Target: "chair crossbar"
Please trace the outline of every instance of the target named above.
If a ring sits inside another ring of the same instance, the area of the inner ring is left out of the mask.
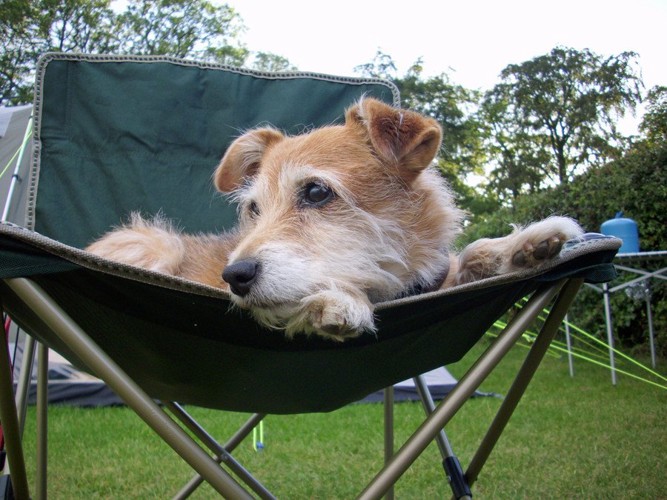
[[[15,398],[19,421],[19,434],[22,438],[24,432],[27,410],[29,389],[32,377],[33,365],[35,357],[35,351],[36,341],[32,336],[26,335],[23,351],[21,366],[17,385]]]
[[[224,463],[236,476],[261,498],[267,500],[276,499],[273,495],[230,454],[234,449],[251,431],[263,419],[264,415],[258,414],[253,414],[246,423],[233,437],[227,444],[222,445],[214,438],[179,404],[171,402],[164,405],[215,454],[215,459],[218,464]],[[204,480],[198,473],[173,499],[185,499],[194,492]]]
[[[465,475],[470,486],[475,482],[482,468],[526,390],[557,332],[559,327],[567,313],[568,309],[578,290],[583,285],[583,280],[577,279],[572,279],[563,287],[558,299],[552,308],[540,332],[534,342],[492,423],[471,461]]]
[[[543,310],[558,294],[568,280],[564,279],[536,291],[525,306],[516,315],[494,342],[461,379],[457,385],[426,419],[362,492],[358,498],[367,500],[381,498],[412,464],[451,419],[466,401],[476,390]],[[574,293],[567,293],[568,302],[573,298]],[[561,312],[561,307],[552,310],[552,314]],[[581,282],[577,281],[576,291]]]

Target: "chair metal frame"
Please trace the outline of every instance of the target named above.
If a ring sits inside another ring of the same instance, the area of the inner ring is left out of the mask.
[[[578,278],[569,278],[541,286],[496,339],[471,367],[447,397],[435,406],[418,378],[417,385],[421,388],[427,417],[410,438],[394,454],[393,431],[393,410],[391,391],[385,393],[385,465],[361,493],[359,498],[368,499],[392,495],[394,484],[432,441],[436,440],[443,455],[443,462],[456,498],[469,497],[469,488],[477,479],[483,466],[537,369],[583,280]],[[13,278],[4,280],[13,293],[33,309],[53,332],[106,383],[173,449],[196,471],[197,476],[177,494],[176,498],[185,498],[204,480],[219,493],[227,498],[252,498],[251,492],[261,498],[274,498],[272,494],[231,456],[232,451],[264,416],[256,414],[224,444],[220,444],[202,428],[176,403],[158,404],[117,365],[58,305],[38,284],[27,278]],[[553,300],[551,310],[503,402],[466,471],[462,472],[443,431],[445,426],[521,337],[523,333]],[[17,393],[15,402],[9,377],[1,376],[0,381],[0,417],[6,437],[7,456],[10,464],[13,491],[16,498],[30,498],[21,443],[22,422],[25,418],[24,394]],[[37,426],[38,440],[36,484],[34,498],[46,498],[47,472],[46,450],[47,442],[46,364],[48,360],[48,348],[38,344],[40,384],[37,406]],[[0,349],[0,371],[9,374],[10,362],[6,349]],[[213,452],[213,457],[184,430],[189,430]]]

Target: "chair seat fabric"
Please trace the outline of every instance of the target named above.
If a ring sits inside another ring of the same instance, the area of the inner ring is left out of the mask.
[[[378,304],[376,308],[378,332],[339,343],[314,336],[297,335],[289,340],[281,332],[262,328],[244,311],[233,308],[227,292],[187,281],[107,261],[12,224],[0,224],[0,278],[31,277],[153,398],[227,410],[280,414],[330,411],[360,399],[370,393],[426,371],[458,361],[508,308],[546,283],[563,278],[580,277],[592,282],[607,281],[614,277],[613,258],[620,243],[618,239],[593,235],[568,244],[560,256],[538,271],[524,271],[440,291]],[[3,282],[0,289],[3,305],[16,322],[78,366],[87,369],[11,291]]]

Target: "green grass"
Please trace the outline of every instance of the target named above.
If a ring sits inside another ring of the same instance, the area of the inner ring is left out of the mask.
[[[569,378],[566,359],[547,357],[473,488],[476,498],[639,498],[667,498],[667,426],[665,422],[667,391],[621,376],[617,386],[612,386],[607,370],[577,362],[575,378]],[[169,498],[192,476],[187,466],[126,408],[86,409],[51,407],[49,418],[49,496],[54,499],[131,498]],[[250,442],[244,442],[234,455],[279,498],[353,498],[382,466],[382,407],[378,404],[351,405],[334,413],[267,417],[264,429],[265,450],[255,453]],[[469,401],[446,429],[465,469],[483,432],[502,402],[496,398],[477,398]],[[437,448],[433,444],[399,481],[396,490],[397,498],[417,499],[449,497],[449,490],[442,472]],[[212,434],[224,440],[247,415],[222,413],[197,408],[188,408]],[[504,393],[526,350],[516,347],[483,385],[482,390]],[[403,403],[396,406],[396,443],[402,443],[423,417],[419,404]],[[26,433],[27,461],[34,464],[34,408],[30,411]],[[458,377],[482,348],[476,347],[462,362],[449,368]],[[215,498],[212,488],[204,484],[193,498]]]

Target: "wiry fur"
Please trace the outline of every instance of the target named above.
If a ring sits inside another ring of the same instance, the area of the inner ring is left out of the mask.
[[[161,217],[149,222],[135,215],[129,224],[109,233],[87,248],[92,252],[111,259],[175,275],[230,290],[221,273],[231,281],[232,300],[240,307],[249,309],[257,320],[272,328],[284,329],[288,336],[298,332],[314,333],[338,339],[374,330],[373,304],[416,290],[446,287],[539,264],[558,253],[564,241],[581,233],[579,226],[569,218],[553,217],[516,231],[504,238],[479,240],[468,246],[459,257],[451,253],[451,245],[461,229],[463,214],[455,205],[451,191],[431,164],[440,146],[441,130],[434,120],[406,110],[399,110],[372,99],[364,99],[347,111],[345,125],[323,127],[302,135],[286,137],[275,129],[263,128],[246,133],[232,144],[214,173],[214,182],[219,191],[231,193],[240,206],[240,226],[233,232],[220,235],[184,235]],[[310,190],[314,185],[328,192],[326,200],[314,202]]]

